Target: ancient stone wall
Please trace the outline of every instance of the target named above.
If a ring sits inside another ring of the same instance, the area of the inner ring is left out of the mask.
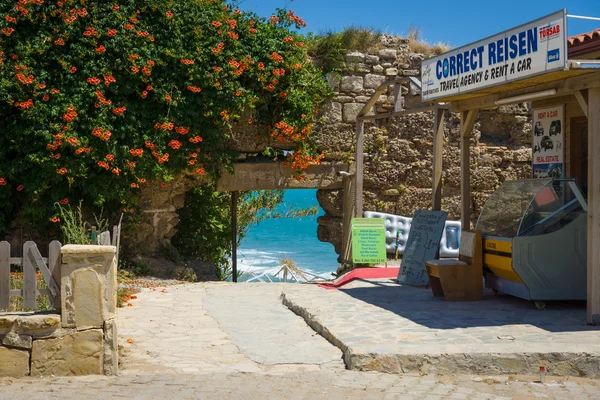
[[[42,313],[28,314],[0,314],[0,376],[22,376],[79,375],[98,374],[113,375],[117,373],[118,367],[116,309],[116,297],[117,291],[115,246],[91,246],[67,245],[62,248],[61,285],[61,309],[55,314]]]
[[[433,114],[428,112],[365,124],[364,209],[408,216],[412,216],[415,210],[431,208],[432,183]],[[412,53],[407,40],[398,37],[382,36],[382,49],[365,53],[351,52],[346,55],[341,74],[329,73],[328,80],[336,95],[328,104],[323,122],[318,125],[314,134],[327,162],[347,162],[354,158],[356,117],[381,83],[399,76],[420,76],[420,63],[426,56]],[[470,222],[475,223],[483,204],[490,194],[504,181],[531,177],[531,116],[528,104],[524,103],[520,105],[482,111],[475,126],[471,143],[471,188],[473,208]],[[443,194],[442,209],[449,212],[449,219],[460,219],[460,156],[459,115],[447,112],[445,116],[443,163]],[[326,214],[319,218],[318,236],[320,240],[333,243],[339,255],[341,251],[343,198],[342,189],[318,191],[317,197]],[[379,98],[372,113],[389,112],[393,107],[393,86],[389,92]],[[403,90],[405,106],[409,108],[421,104],[420,95],[409,96],[408,85]]]

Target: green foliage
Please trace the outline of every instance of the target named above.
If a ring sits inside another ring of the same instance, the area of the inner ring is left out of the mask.
[[[280,10],[269,20],[235,9],[222,0],[120,0],[118,4],[97,0],[28,1],[19,2],[0,0],[0,133],[0,233],[7,231],[14,216],[23,208],[29,220],[40,226],[57,214],[56,202],[62,201],[102,207],[110,213],[135,206],[140,185],[169,182],[176,173],[215,174],[223,166],[230,165],[236,156],[227,146],[233,125],[246,123],[269,127],[263,133],[297,146],[287,161],[299,170],[318,160],[308,139],[318,107],[330,93],[321,71],[308,60],[304,38],[292,28],[305,24],[292,11]],[[251,113],[251,119],[241,120],[242,111]]]
[[[340,32],[329,32],[315,36],[311,36],[309,43],[309,55],[326,70],[333,70],[337,69],[344,59],[346,52],[354,50],[364,52],[374,48],[379,44],[379,40],[381,33],[372,29],[357,26],[353,26],[347,28]]]
[[[152,269],[151,267],[145,260],[141,259],[136,259],[131,262],[132,266],[131,271],[134,275],[135,276],[146,276],[151,274],[152,273]]]
[[[81,200],[78,206],[74,211],[70,205],[64,206],[60,204],[57,204],[59,217],[52,217],[57,223],[62,221],[60,228],[63,235],[63,244],[90,244],[91,242],[90,233],[92,225],[84,219],[84,216],[82,210],[82,204]],[[102,218],[102,211],[99,216],[93,215],[95,221],[96,233],[107,231],[109,228],[108,220]]]

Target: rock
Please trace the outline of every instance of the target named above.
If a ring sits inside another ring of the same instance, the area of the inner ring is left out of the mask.
[[[343,190],[338,189],[336,190],[317,190],[317,199],[321,207],[325,212],[326,216],[339,217],[343,217]]]
[[[378,73],[383,73],[384,69],[383,66],[379,65],[377,65],[373,66],[373,72]]]
[[[397,50],[393,49],[383,49],[379,51],[379,56],[381,59],[388,60],[395,60],[397,56]]]
[[[385,70],[385,75],[388,76],[397,76],[398,74],[398,69],[396,68],[389,68]]]
[[[399,190],[397,189],[387,189],[382,191],[382,195],[387,196],[399,196],[400,194]]]
[[[386,80],[386,77],[384,76],[372,74],[367,74],[364,78],[364,86],[365,88],[376,89]]]
[[[103,345],[103,332],[100,328],[86,331],[72,333],[56,339],[35,340],[33,343],[31,359],[31,376],[40,376],[57,375],[61,376],[74,375],[88,375],[93,374],[100,375],[104,372],[103,357],[104,352]]]
[[[21,377],[29,375],[29,361],[30,359],[29,352],[25,350],[11,349],[0,346],[0,377],[10,376],[11,377]]]
[[[353,63],[361,63],[365,61],[365,55],[362,53],[358,52],[354,51],[356,52],[351,52],[347,54],[346,53],[345,60],[346,62]]]
[[[367,55],[365,59],[365,63],[371,65],[375,65],[379,63],[379,57],[374,55]]]
[[[336,253],[341,254],[343,223],[343,218],[322,216],[317,219],[318,224],[317,233],[318,239],[323,242],[328,242],[333,244],[335,249]]]
[[[14,332],[8,332],[5,336],[2,342],[3,345],[13,347],[25,349],[30,349],[32,346],[32,336],[26,335],[20,335]]]
[[[341,90],[351,92],[358,92],[362,91],[364,87],[363,84],[363,76],[343,76],[341,82]]]

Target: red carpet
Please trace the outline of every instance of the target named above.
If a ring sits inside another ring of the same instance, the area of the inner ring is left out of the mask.
[[[331,283],[324,283],[318,284],[318,286],[329,290],[335,290],[357,279],[366,279],[389,278],[397,278],[400,268],[357,268],[339,278],[335,281]]]

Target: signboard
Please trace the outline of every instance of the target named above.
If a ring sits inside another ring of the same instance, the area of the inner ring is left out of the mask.
[[[352,237],[352,258],[354,263],[361,264],[370,264],[383,263],[387,261],[385,234],[386,234],[385,225],[385,220],[380,218],[354,218],[351,225]]]
[[[425,268],[425,261],[436,259],[439,251],[440,242],[445,224],[447,213],[440,211],[433,211],[419,210],[415,212],[411,225],[409,234],[398,277],[399,283],[408,283],[422,285],[428,284],[428,277]]]
[[[532,166],[534,178],[562,178],[564,174],[564,105],[557,106],[533,110],[533,129],[532,152]]]
[[[421,66],[422,80],[422,101],[428,101],[522,79],[551,71],[567,69],[567,48],[566,9],[488,38],[423,61]]]

